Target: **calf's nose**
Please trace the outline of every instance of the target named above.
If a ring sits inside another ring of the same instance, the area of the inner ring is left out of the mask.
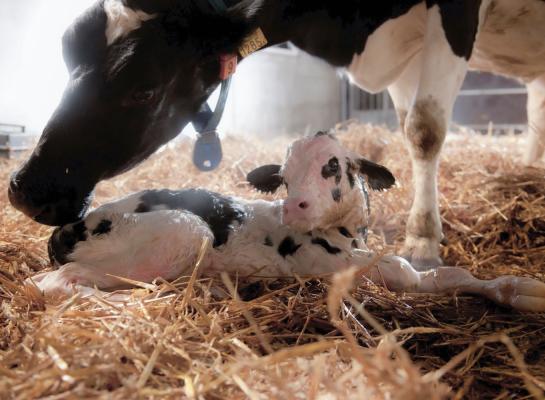
[[[295,220],[304,218],[308,211],[310,204],[306,199],[298,197],[299,198],[286,199],[283,204],[283,213],[282,220],[284,224],[288,224]]]

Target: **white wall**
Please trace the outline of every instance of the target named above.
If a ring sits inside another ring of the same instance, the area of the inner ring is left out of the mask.
[[[240,134],[263,135],[291,132],[301,132],[331,127],[340,118],[340,87],[335,70],[301,52],[268,50],[253,55],[240,64],[231,89],[225,115],[219,130],[223,132],[232,132]],[[77,15],[94,2],[94,0],[0,0],[0,122],[26,125],[29,131],[40,133],[60,100],[67,78],[61,50],[61,38],[64,31]],[[193,132],[190,127],[185,133]]]
[[[67,73],[62,59],[61,46],[61,38],[64,31],[74,18],[91,4],[94,0],[0,0],[0,122],[26,125],[30,131],[40,132],[59,101],[67,79]]]
[[[287,50],[275,48],[256,53],[241,63],[233,80],[233,87],[230,92],[225,116],[220,127],[229,132],[263,136],[290,133],[305,133],[330,128],[341,119],[341,88],[340,79],[336,70],[324,62],[295,49]]]

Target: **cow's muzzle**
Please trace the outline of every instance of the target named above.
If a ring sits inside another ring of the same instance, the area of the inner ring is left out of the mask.
[[[50,201],[46,201],[42,198],[41,193],[35,193],[27,188],[18,183],[16,176],[13,176],[10,181],[8,192],[8,197],[11,205],[38,223],[53,226],[58,226],[73,222],[80,219],[88,209],[90,197],[90,193],[80,196],[68,196],[60,194]],[[35,200],[41,197],[41,201]]]

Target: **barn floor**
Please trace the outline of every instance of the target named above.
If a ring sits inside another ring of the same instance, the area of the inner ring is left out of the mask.
[[[161,282],[134,291],[134,302],[124,307],[94,298],[83,300],[74,298],[59,304],[46,304],[37,292],[21,288],[21,280],[48,266],[46,243],[51,229],[29,221],[7,205],[6,178],[18,162],[1,160],[0,171],[0,398],[44,398],[57,399],[78,397],[129,398],[204,398],[208,399],[269,398],[441,399],[542,398],[545,388],[545,314],[523,315],[476,297],[458,296],[397,295],[369,284],[349,291],[346,275],[332,281],[328,278],[271,280],[249,285],[233,276],[232,281],[182,278],[172,284]],[[450,265],[464,265],[480,278],[490,278],[504,273],[545,279],[545,164],[523,169],[519,162],[523,140],[519,136],[498,138],[462,132],[450,135],[443,154],[440,179],[442,219],[448,243],[443,249],[443,259]],[[224,142],[225,158],[221,168],[212,174],[198,173],[190,163],[190,144],[184,143],[166,149],[136,169],[97,188],[97,204],[143,188],[201,186],[224,193],[260,197],[244,184],[245,173],[259,164],[281,160],[289,139],[260,143],[231,138]],[[364,125],[340,126],[341,139],[365,156],[388,166],[398,178],[398,187],[384,193],[372,193],[372,248],[394,252],[400,245],[411,197],[410,164],[399,133]],[[354,300],[366,306],[362,318],[350,305]],[[234,284],[244,301],[232,299]]]

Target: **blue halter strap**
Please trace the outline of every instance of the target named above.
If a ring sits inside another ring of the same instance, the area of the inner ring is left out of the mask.
[[[205,101],[201,108],[192,121],[194,127],[198,134],[198,137],[194,147],[193,158],[194,165],[201,171],[210,171],[216,169],[219,165],[223,156],[221,143],[217,129],[222,117],[225,107],[231,82],[231,76],[221,82],[220,96],[213,111]],[[196,0],[197,5],[203,9],[211,9],[215,12],[220,13],[226,12],[228,8],[223,0]]]

